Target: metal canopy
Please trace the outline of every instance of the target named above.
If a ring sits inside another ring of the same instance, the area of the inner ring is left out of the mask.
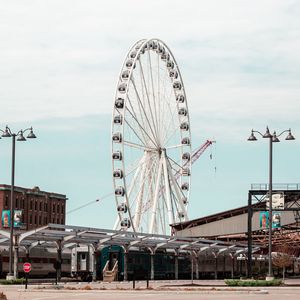
[[[48,225],[37,229],[25,232],[15,232],[15,246],[33,247],[37,245],[45,247],[57,247],[57,242],[61,243],[62,248],[72,248],[79,244],[91,245],[96,249],[102,246],[117,245],[123,247],[126,251],[135,247],[149,249],[150,253],[155,253],[158,249],[172,251],[176,254],[192,252],[196,254],[206,251],[217,255],[221,253],[230,253],[234,255],[247,252],[245,244],[230,243],[222,241],[202,239],[200,238],[190,238],[141,233],[137,233],[85,227],[65,225],[55,224],[48,224]],[[5,246],[9,244],[9,231],[0,230],[0,245]],[[253,252],[259,251],[259,247],[253,247]]]

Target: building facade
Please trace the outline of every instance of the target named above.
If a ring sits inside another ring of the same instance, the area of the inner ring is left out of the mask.
[[[14,210],[15,226],[22,230],[28,230],[40,227],[49,224],[47,223],[61,224],[65,224],[66,204],[66,195],[55,193],[42,191],[37,187],[30,188],[16,187],[14,189]],[[8,229],[10,225],[9,222],[11,189],[11,185],[0,184],[0,212],[1,220],[0,229]]]

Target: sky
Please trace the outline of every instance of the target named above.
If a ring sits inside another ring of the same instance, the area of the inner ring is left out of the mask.
[[[8,125],[16,131],[33,125],[38,138],[16,146],[16,185],[27,187],[39,186],[41,190],[67,194],[67,212],[112,192],[110,141],[111,116],[118,74],[126,54],[133,43],[139,39],[155,37],[164,41],[171,49],[181,70],[189,105],[193,148],[200,146],[208,139],[216,139],[216,144],[205,152],[193,166],[189,218],[196,218],[247,204],[247,193],[252,183],[268,183],[268,142],[259,138],[256,143],[246,142],[252,128],[264,132],[267,125],[278,133],[290,127],[297,140],[281,142],[274,145],[273,183],[298,183],[300,164],[297,154],[300,146],[300,125],[299,121],[300,101],[300,2],[287,0],[235,0],[161,1],[42,0],[8,1],[0,0],[0,129]],[[112,227],[116,217],[114,197],[107,197],[67,215],[67,224],[107,228]],[[0,139],[0,182],[10,184],[11,140]]]

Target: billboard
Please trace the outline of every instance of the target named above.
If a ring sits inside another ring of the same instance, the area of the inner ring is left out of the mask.
[[[269,212],[267,211],[262,211],[264,212],[260,212],[260,229],[268,229],[269,227]],[[272,212],[272,228],[281,228],[281,212]]]
[[[281,212],[273,212],[272,215],[272,228],[281,228]]]
[[[2,226],[3,228],[7,228],[11,226],[11,217],[10,210],[3,210],[2,213]],[[14,222],[14,226],[15,228],[22,227],[23,224],[22,219],[23,215],[23,211],[21,210],[14,210],[14,217],[13,215]]]
[[[275,210],[279,210],[284,209],[284,193],[282,192],[280,193],[276,193],[272,194],[272,209]],[[268,211],[269,207],[269,195],[267,195],[265,196],[266,204],[266,208]]]
[[[269,226],[269,212],[267,211],[262,211],[264,212],[260,212],[260,229],[267,229]]]
[[[10,215],[10,211],[8,210],[3,210],[2,213],[2,227],[5,228],[10,227],[11,218]]]

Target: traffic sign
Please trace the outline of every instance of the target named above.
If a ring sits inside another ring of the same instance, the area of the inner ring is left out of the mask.
[[[25,273],[29,273],[31,270],[31,264],[27,262],[28,263],[24,263],[23,266],[23,270]]]

